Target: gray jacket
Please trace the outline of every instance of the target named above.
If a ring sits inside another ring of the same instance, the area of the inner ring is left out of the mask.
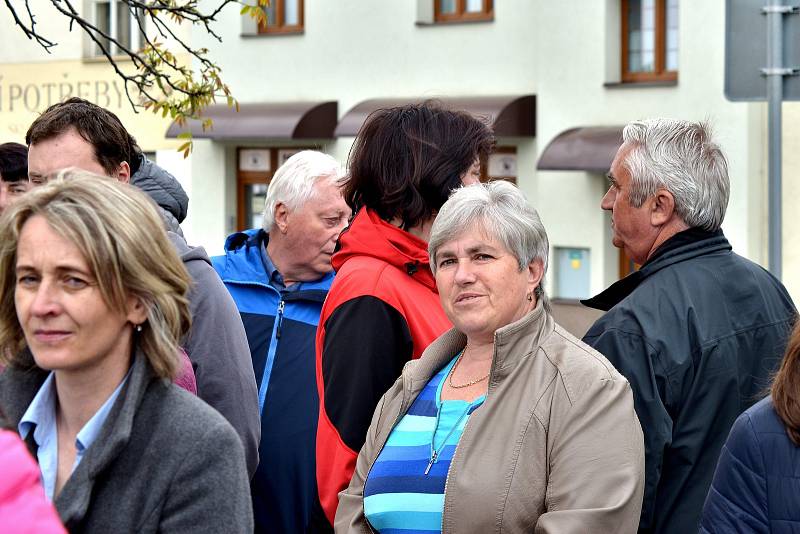
[[[198,396],[214,408],[228,420],[237,432],[244,446],[248,474],[252,477],[258,464],[258,449],[261,431],[257,388],[246,335],[239,313],[232,298],[214,269],[206,252],[202,247],[190,247],[182,237],[170,231],[168,235],[194,282],[189,295],[192,323],[191,331],[182,344],[192,362],[197,382]]]
[[[187,217],[189,199],[186,193],[176,178],[170,173],[140,154],[137,168],[130,178],[130,184],[140,189],[151,197],[161,209],[162,216],[168,229],[182,236],[180,224]]]
[[[88,450],[54,502],[61,519],[71,533],[93,532],[250,533],[253,527],[249,486],[241,444],[232,428],[219,414],[197,398],[165,380],[156,378],[144,354],[137,353],[129,379],[113,406],[97,439]],[[0,374],[0,406],[12,424],[17,425],[48,373],[35,366],[29,352],[26,368],[11,368]],[[26,444],[36,457],[36,446],[31,434]]]
[[[603,356],[564,331],[540,305],[518,321],[495,331],[495,348],[485,403],[470,416],[454,454],[447,477],[442,523],[442,533],[620,533],[632,533],[637,531],[644,485],[644,449],[642,432],[634,410],[632,393],[628,383]],[[427,348],[420,359],[407,363],[401,376],[378,404],[349,487],[341,493],[335,521],[336,532],[371,532],[363,511],[363,488],[370,469],[393,428],[430,379],[466,345],[466,337],[454,328],[441,336]]]
[[[198,396],[222,414],[233,426],[243,443],[249,476],[254,475],[258,462],[258,447],[260,439],[260,419],[258,405],[258,393],[245,331],[235,304],[211,265],[210,260],[204,249],[189,246],[184,239],[179,223],[186,218],[189,199],[177,179],[165,170],[141,155],[135,172],[131,177],[130,183],[149,195],[159,206],[170,239],[192,278],[194,285],[189,297],[193,323],[192,329],[183,346],[192,362],[197,382]]]

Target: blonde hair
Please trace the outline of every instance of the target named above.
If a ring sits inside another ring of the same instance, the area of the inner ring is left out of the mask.
[[[174,377],[180,365],[178,342],[188,331],[191,321],[187,295],[190,287],[190,278],[174,248],[167,238],[163,223],[152,200],[135,188],[112,179],[77,170],[65,170],[47,184],[31,191],[4,212],[0,222],[0,363],[14,365],[26,342],[15,310],[16,258],[20,232],[27,221],[34,216],[42,216],[54,231],[75,245],[85,258],[104,301],[112,310],[125,312],[128,299],[132,296],[140,299],[147,309],[147,319],[134,338],[158,376],[166,378]]]

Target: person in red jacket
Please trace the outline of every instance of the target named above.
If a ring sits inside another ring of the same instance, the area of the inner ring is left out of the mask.
[[[320,413],[317,435],[317,481],[322,514],[318,514],[315,531],[330,530],[338,503],[338,493],[347,487],[374,410],[382,394],[395,382],[406,362],[419,357],[427,345],[451,326],[441,307],[428,260],[428,236],[435,215],[455,188],[480,181],[480,164],[494,147],[494,135],[485,123],[465,112],[446,109],[434,101],[375,111],[370,115],[356,138],[348,160],[349,174],[343,196],[356,215],[340,238],[339,249],[331,259],[337,274],[322,310],[316,340],[316,366]]]

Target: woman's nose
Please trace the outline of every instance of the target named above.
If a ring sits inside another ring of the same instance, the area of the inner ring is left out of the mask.
[[[58,311],[60,305],[58,301],[56,288],[50,282],[42,281],[37,287],[31,303],[31,314],[38,316],[43,316],[55,313]]]
[[[459,260],[456,268],[455,275],[455,281],[460,284],[469,284],[475,280],[473,267],[468,260]]]

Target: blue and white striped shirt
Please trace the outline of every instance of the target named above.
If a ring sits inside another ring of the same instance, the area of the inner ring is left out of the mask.
[[[364,490],[364,513],[373,528],[382,534],[419,534],[440,533],[444,500],[445,485],[451,461],[470,414],[484,402],[485,395],[471,402],[459,400],[441,400],[441,389],[445,378],[456,361],[457,356],[431,379],[392,432],[368,475]],[[438,454],[426,475],[432,455],[431,435],[435,430],[434,447]]]

